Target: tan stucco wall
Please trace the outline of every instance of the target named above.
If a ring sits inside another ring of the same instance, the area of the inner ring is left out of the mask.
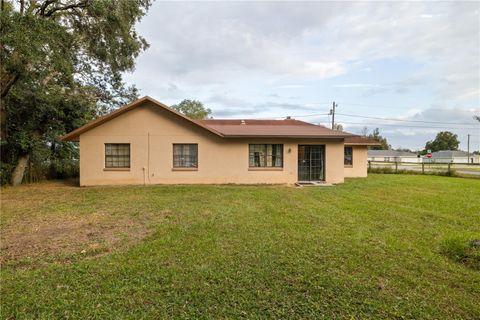
[[[326,148],[326,183],[342,183],[344,179],[343,152],[343,139],[318,140],[274,139],[227,139],[221,138],[165,110],[147,103],[86,132],[80,136],[80,182],[81,186],[96,185],[121,184],[174,184],[235,183],[244,184],[267,183],[295,183],[297,179],[297,144],[324,144]],[[248,143],[284,143],[284,166],[282,170],[249,170],[248,159]],[[131,167],[129,171],[104,171],[104,143],[130,143]],[[198,171],[173,171],[173,143],[198,143]]]
[[[368,155],[368,150],[367,146],[360,146],[346,145],[352,147],[353,155],[353,166],[344,166],[345,177],[367,177]]]

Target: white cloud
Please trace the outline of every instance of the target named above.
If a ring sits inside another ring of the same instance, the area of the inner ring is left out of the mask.
[[[293,89],[304,88],[305,86],[306,85],[294,84],[285,84],[283,85],[276,86],[279,88],[282,89]]]
[[[380,87],[379,85],[364,83],[345,83],[347,84],[343,84],[333,85],[333,87],[338,88],[375,88]]]
[[[306,61],[303,66],[302,70],[308,75],[312,75],[321,78],[331,77],[345,73],[345,66],[341,62],[335,61],[331,62],[313,61]]]
[[[183,81],[197,86],[214,83],[224,84],[240,76],[244,78],[264,76],[288,77],[298,79],[323,79],[348,73],[354,64],[360,65],[384,58],[405,57],[421,63],[422,67],[412,78],[436,78],[440,84],[437,99],[471,98],[479,95],[480,80],[479,69],[480,45],[478,15],[479,3],[424,3],[414,2],[376,3],[328,2],[298,4],[286,2],[276,3],[173,3],[159,2],[154,5],[140,28],[141,33],[150,41],[151,47],[140,59],[137,72],[131,79],[139,80],[142,84],[156,78],[166,77],[168,81]],[[169,17],[167,21],[159,17]]]
[[[429,87],[422,97],[423,105],[412,107],[417,113],[403,114],[408,119],[471,119],[472,110],[480,103],[480,43],[479,2],[301,2],[207,2],[196,3],[182,2],[156,2],[139,28],[139,32],[150,42],[151,47],[139,57],[136,72],[126,77],[142,89],[142,93],[157,97],[161,100],[176,102],[184,98],[202,99],[219,114],[229,115],[252,114],[266,117],[288,112],[279,105],[287,99],[295,106],[308,106],[311,102],[330,97],[330,91],[349,92],[348,88],[355,92],[363,92],[362,98],[370,97],[373,105],[379,96],[391,96],[391,100],[409,98],[419,88]],[[407,72],[393,69],[392,74],[383,74],[378,60],[407,61],[416,68]],[[385,126],[394,136],[403,137],[419,130],[401,130]],[[342,80],[334,83],[321,84],[336,77]],[[265,107],[273,96],[276,102]],[[379,108],[379,116],[385,111]]]

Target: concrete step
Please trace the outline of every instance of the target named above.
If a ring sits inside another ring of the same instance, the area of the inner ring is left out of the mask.
[[[300,181],[295,183],[295,185],[299,187],[318,187],[333,186],[332,184],[324,182],[325,181]]]

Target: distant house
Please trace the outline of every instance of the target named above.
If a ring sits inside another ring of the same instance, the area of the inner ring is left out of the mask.
[[[378,162],[408,162],[421,163],[423,159],[415,153],[403,151],[389,150],[368,150],[368,160]]]
[[[192,120],[150,97],[145,97],[92,121],[61,138],[65,141],[80,141],[80,185],[135,184],[164,184],[235,183],[240,184],[291,183],[307,181],[323,181],[329,183],[343,183],[345,177],[367,177],[367,147],[379,143],[360,136],[293,119],[279,120],[220,119]]]
[[[444,163],[480,163],[480,156],[472,153],[468,154],[467,152],[463,151],[441,150],[443,151],[433,152],[431,159],[425,159],[425,162]]]

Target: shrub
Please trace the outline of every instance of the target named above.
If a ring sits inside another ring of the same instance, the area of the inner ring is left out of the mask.
[[[0,185],[2,185],[2,186],[8,183],[9,183],[9,179],[14,168],[14,165],[1,161],[0,164]]]
[[[368,168],[368,172],[370,173],[391,174],[403,174],[420,175],[422,174],[426,175],[447,176],[455,177],[458,176],[454,170],[447,171],[425,171],[423,174],[421,171],[404,169],[398,169],[396,172],[395,168],[385,167],[371,167],[373,168]]]

